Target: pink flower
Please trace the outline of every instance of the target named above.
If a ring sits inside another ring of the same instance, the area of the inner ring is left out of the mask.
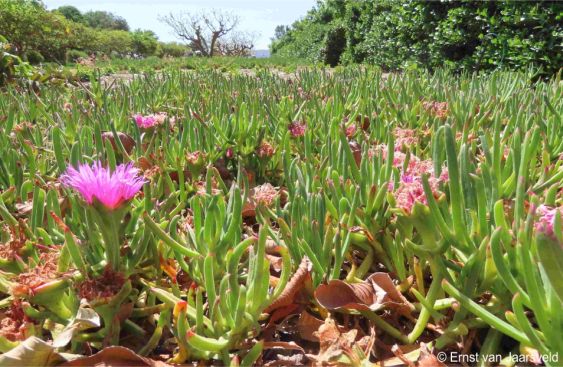
[[[427,204],[427,202],[422,183],[421,179],[411,176],[407,176],[403,175],[400,185],[394,193],[395,198],[397,207],[402,209],[409,213],[411,212],[413,207],[416,202],[419,202],[423,204]]]
[[[554,231],[555,219],[557,211],[559,210],[561,216],[563,217],[563,207],[557,208],[551,208],[544,205],[540,205],[537,209],[536,213],[539,215],[539,219],[535,224],[536,231],[542,232],[549,236],[554,236]]]
[[[299,121],[295,121],[291,123],[290,123],[288,127],[289,130],[292,137],[300,137],[304,135],[305,134],[306,126],[305,124]]]
[[[98,160],[91,166],[87,164],[80,164],[77,171],[73,166],[70,166],[60,180],[63,185],[73,189],[80,193],[83,199],[89,204],[93,204],[95,198],[107,208],[111,210],[115,209],[125,202],[133,198],[141,188],[145,182],[143,178],[138,175],[139,170],[130,163],[117,166],[114,172],[110,172],[110,168],[104,168]]]
[[[155,114],[153,114],[144,116],[140,114],[137,114],[133,116],[134,119],[136,123],[139,127],[140,128],[146,129],[151,128],[157,125],[163,124],[167,116],[167,114],[163,112]]]
[[[357,128],[355,124],[352,124],[346,128],[345,131],[346,137],[350,138],[356,134]]]
[[[415,131],[411,129],[406,129],[396,128],[394,133],[395,135],[395,151],[400,150],[403,146],[412,146],[417,144],[418,140],[415,135]]]
[[[411,156],[408,167],[402,172],[401,181],[395,191],[392,181],[388,187],[389,191],[394,191],[397,207],[403,209],[406,213],[410,213],[415,203],[427,204],[427,198],[424,191],[422,178],[424,174],[429,174],[428,182],[434,196],[437,197],[440,195],[439,187],[440,183],[449,181],[449,175],[446,167],[442,168],[440,176],[436,177],[431,160],[421,160],[415,156]],[[394,166],[398,167],[402,167],[405,159],[404,154],[400,152],[395,152]],[[400,157],[398,162],[395,161]]]

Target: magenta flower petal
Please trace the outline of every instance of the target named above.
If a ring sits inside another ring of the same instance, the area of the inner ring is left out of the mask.
[[[537,209],[536,213],[539,215],[538,221],[535,223],[535,227],[536,231],[544,233],[549,236],[554,236],[554,231],[555,219],[558,209],[563,217],[563,207],[557,208],[551,208],[544,205],[540,205]]]
[[[144,116],[140,114],[133,115],[133,119],[139,128],[148,129],[153,127],[157,125],[163,124],[167,116],[167,114],[163,112],[158,113]]]
[[[104,168],[98,160],[91,166],[87,164],[80,164],[77,171],[73,166],[70,166],[60,180],[63,185],[77,191],[88,204],[92,204],[95,198],[107,208],[111,210],[115,209],[125,202],[133,198],[145,183],[143,177],[138,175],[139,170],[130,163],[118,165],[113,173],[109,168]]]

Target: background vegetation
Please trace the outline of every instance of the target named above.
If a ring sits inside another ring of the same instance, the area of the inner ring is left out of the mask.
[[[130,31],[127,22],[122,18],[105,11],[91,11],[83,14],[73,6],[64,6],[52,11],[48,11],[41,2],[33,0],[0,0],[0,34],[7,38],[11,46],[10,52],[33,64],[49,61],[62,63],[75,61],[79,58],[95,53],[99,53],[111,56],[124,56],[128,55],[145,57],[153,55],[160,56],[170,55],[175,57],[185,55],[187,47],[174,43],[165,43],[159,42],[154,32],[147,30],[138,30]]]
[[[380,1],[348,0],[328,0],[319,2],[306,16],[289,27],[279,26],[270,49],[273,54],[301,57],[334,65],[341,63],[368,63],[380,65],[385,69],[398,69],[415,66],[430,67],[447,66],[459,70],[478,70],[505,67],[515,69],[521,69],[531,64],[543,67],[546,72],[555,72],[561,67],[563,34],[562,23],[563,3],[554,1],[495,1],[491,2],[455,1],[384,0]]]

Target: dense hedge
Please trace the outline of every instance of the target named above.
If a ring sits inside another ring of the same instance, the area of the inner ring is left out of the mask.
[[[449,66],[459,70],[474,70],[504,67],[518,69],[533,64],[543,67],[546,72],[555,72],[561,68],[563,51],[563,2],[553,1],[497,1],[483,2],[473,1],[365,0],[323,0],[303,18],[292,25],[290,29],[272,43],[271,50],[273,54],[303,57],[316,61],[331,63],[366,62],[380,65],[385,69],[399,69],[415,65],[427,67]]]
[[[106,12],[90,12],[83,14],[73,7],[62,7],[54,11],[48,11],[41,2],[34,0],[0,0],[0,34],[7,38],[11,46],[11,52],[31,62],[53,61],[62,63],[76,60],[77,55],[88,55],[94,53],[119,56],[130,55],[146,56],[164,54],[162,48],[173,50],[176,54],[180,52],[178,48],[183,47],[176,44],[167,45],[160,43],[152,31],[137,30],[130,32],[124,19]]]

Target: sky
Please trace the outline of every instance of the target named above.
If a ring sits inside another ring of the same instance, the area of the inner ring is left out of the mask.
[[[165,15],[171,12],[194,11],[216,8],[232,12],[241,18],[240,31],[255,32],[258,36],[255,49],[267,49],[276,26],[281,24],[290,25],[296,20],[302,17],[316,4],[316,0],[183,0],[116,0],[112,1],[82,0],[42,0],[48,9],[55,9],[63,5],[73,5],[82,12],[93,10],[103,10],[111,12],[126,19],[131,29],[139,28],[153,30],[158,36],[161,41],[179,41],[171,32],[169,27],[158,20],[158,15]]]

